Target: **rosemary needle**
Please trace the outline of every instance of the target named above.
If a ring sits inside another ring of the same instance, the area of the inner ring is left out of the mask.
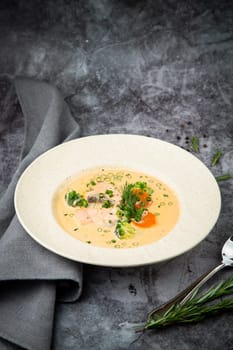
[[[199,138],[194,136],[193,138],[192,136],[191,143],[191,147],[193,152],[198,153],[199,151]]]
[[[233,177],[229,174],[223,174],[225,175],[216,176],[215,178],[217,182],[225,181],[230,179]]]
[[[221,150],[217,150],[213,157],[211,165],[214,166],[218,163],[219,160],[222,155],[222,154]]]

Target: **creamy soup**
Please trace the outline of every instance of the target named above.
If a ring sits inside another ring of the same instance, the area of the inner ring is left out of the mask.
[[[88,244],[101,247],[122,248],[131,248],[152,243],[160,239],[171,231],[177,222],[179,217],[179,206],[178,199],[173,191],[164,183],[158,179],[143,173],[138,172],[127,169],[111,168],[105,167],[101,168],[84,171],[74,178],[67,179],[59,188],[54,197],[54,211],[56,219],[65,231],[77,239]]]

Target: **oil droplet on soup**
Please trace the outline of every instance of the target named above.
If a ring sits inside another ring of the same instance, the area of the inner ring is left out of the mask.
[[[119,249],[136,247],[152,243],[160,239],[171,231],[177,223],[179,216],[179,203],[176,195],[169,186],[158,179],[149,175],[127,169],[102,167],[102,168],[94,169],[83,171],[76,177],[72,179],[67,179],[59,188],[55,194],[53,203],[54,213],[58,222],[67,233],[79,240],[87,244],[102,247],[107,247]]]

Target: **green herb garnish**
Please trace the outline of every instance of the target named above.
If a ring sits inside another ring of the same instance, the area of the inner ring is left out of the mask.
[[[85,207],[85,209],[88,205],[88,203],[86,199],[81,195],[74,190],[67,193],[66,192],[65,199],[69,206],[76,207]]]
[[[218,162],[222,154],[221,150],[217,150],[213,157],[211,164],[213,166],[215,166]]]
[[[124,218],[124,221],[130,223],[132,219],[138,222],[140,221],[145,210],[146,202],[151,201],[151,195],[154,191],[149,187],[148,187],[146,182],[137,182],[133,184],[128,184],[126,183],[123,189],[121,202],[119,206],[118,217],[120,218]],[[144,194],[145,194],[145,200],[141,200]]]
[[[148,187],[146,182],[137,182],[132,184],[125,184],[123,190],[120,204],[118,206],[119,208],[117,212],[118,220],[116,225],[115,232],[118,238],[123,239],[132,237],[136,232],[134,228],[130,224],[132,219],[137,222],[141,221],[143,213],[147,211],[146,206],[152,199],[150,198],[154,190]]]
[[[192,137],[191,142],[191,147],[193,152],[198,153],[199,151],[199,138],[197,137]]]

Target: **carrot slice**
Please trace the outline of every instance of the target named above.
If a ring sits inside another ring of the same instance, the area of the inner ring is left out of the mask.
[[[135,225],[142,228],[147,228],[152,226],[156,224],[156,219],[155,215],[150,212],[148,212],[143,218],[142,216],[142,220],[140,222],[132,221],[134,225]]]

